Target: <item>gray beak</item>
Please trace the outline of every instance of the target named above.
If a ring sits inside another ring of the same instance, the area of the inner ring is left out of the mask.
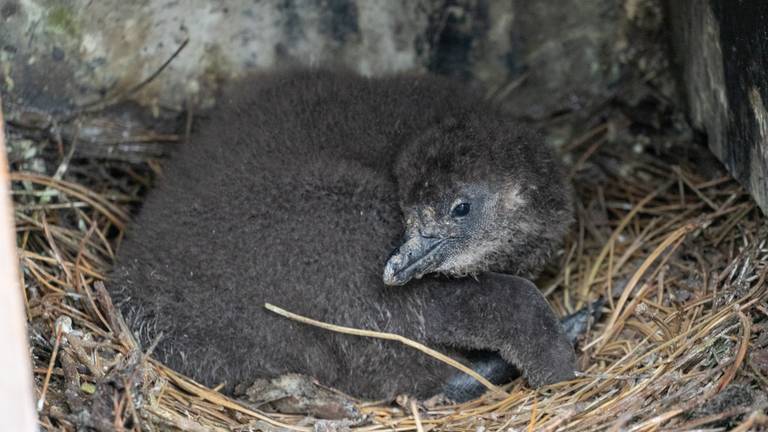
[[[386,264],[384,269],[383,280],[386,285],[395,286],[403,285],[414,278],[418,279],[438,267],[443,258],[442,247],[447,239],[438,237],[425,237],[419,234],[416,234],[406,239],[402,245],[393,252]]]

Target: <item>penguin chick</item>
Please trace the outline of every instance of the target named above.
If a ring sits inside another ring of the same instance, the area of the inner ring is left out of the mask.
[[[453,368],[395,342],[339,334],[294,322],[263,309],[266,302],[315,319],[340,325],[399,334],[443,351],[462,361],[469,350],[492,351],[520,369],[530,385],[537,386],[573,377],[576,356],[557,319],[537,288],[525,279],[487,271],[508,268],[513,273],[533,272],[553,248],[569,220],[567,193],[559,167],[539,137],[507,119],[497,108],[456,84],[434,77],[399,76],[367,79],[349,73],[305,70],[278,74],[259,74],[231,87],[188,143],[174,154],[158,187],[151,191],[135,223],[129,228],[107,286],[141,343],[146,344],[163,334],[153,354],[165,364],[207,385],[225,384],[225,392],[240,384],[291,373],[310,375],[323,384],[362,398],[390,398],[405,392],[420,398],[438,393],[455,373]],[[476,278],[419,277],[429,272],[479,273]],[[386,282],[409,284],[395,289],[382,283],[382,267],[392,268]],[[397,253],[389,256],[404,231],[409,234]]]

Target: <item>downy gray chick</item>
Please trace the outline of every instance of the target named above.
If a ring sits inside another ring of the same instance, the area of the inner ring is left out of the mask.
[[[471,350],[494,352],[520,369],[533,387],[573,377],[576,355],[551,310],[533,283],[493,271],[524,275],[535,273],[558,244],[571,219],[569,195],[559,164],[538,135],[508,119],[499,109],[456,84],[434,77],[400,76],[370,79],[343,72],[307,70],[254,76],[230,89],[190,141],[174,155],[159,186],[152,191],[122,244],[108,286],[140,340],[146,344],[163,332],[154,356],[171,367],[208,385],[232,385],[293,372],[313,376],[323,384],[363,398],[383,398],[405,393],[424,398],[440,391],[457,372],[451,367],[395,342],[337,334],[288,320],[263,309],[265,301],[315,319],[346,326],[400,334],[446,352],[463,362]]]

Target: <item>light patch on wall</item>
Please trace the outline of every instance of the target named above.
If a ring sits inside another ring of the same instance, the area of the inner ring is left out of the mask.
[[[45,8],[40,6],[35,1],[31,0],[21,0],[20,4],[26,18],[27,23],[33,24],[39,22],[43,19],[45,12]]]
[[[768,172],[766,172],[768,165],[768,113],[758,87],[752,87],[749,96],[750,102],[755,118],[759,140],[752,148],[750,163],[750,176],[751,190],[758,202],[764,203],[768,201],[768,191]]]
[[[411,70],[417,67],[420,60],[414,46],[416,38],[427,28],[426,15],[413,10],[414,4],[394,2],[358,2],[359,21],[361,36],[360,43],[350,46],[353,52],[352,59],[358,59],[356,67],[361,74],[371,76],[376,74],[397,72]],[[370,53],[375,55],[364,55]]]
[[[759,91],[756,87],[752,87],[749,98],[758,126],[758,130],[761,140],[763,149],[765,150],[768,143],[768,114]]]
[[[92,33],[86,33],[83,37],[81,43],[81,52],[85,58],[92,58],[105,55],[105,51],[107,46],[100,34],[99,35]]]

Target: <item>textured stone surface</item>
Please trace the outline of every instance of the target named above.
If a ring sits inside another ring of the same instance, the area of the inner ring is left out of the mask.
[[[187,37],[190,43],[168,69],[149,85],[142,95],[145,103],[157,99],[159,104],[180,108],[189,97],[208,104],[219,79],[229,78],[252,68],[262,68],[289,62],[318,63],[331,60],[348,64],[365,73],[412,69],[422,62],[417,49],[427,26],[424,2],[404,0],[354,2],[350,0],[300,1],[247,1],[211,2],[207,0],[146,0],[126,2],[122,0],[69,0],[6,0],[2,6],[0,31],[7,88],[9,76],[33,104],[50,103],[61,106],[86,102],[104,93],[135,85],[159,67]]]
[[[509,101],[519,115],[538,119],[562,111],[577,110],[602,97],[619,75],[618,55],[627,44],[623,35],[625,16],[646,0],[411,0],[237,0],[212,2],[207,0],[143,0],[128,2],[121,0],[0,0],[0,71],[4,79],[3,89],[18,102],[50,111],[80,105],[133,86],[154,72],[187,37],[190,45],[137,97],[142,104],[180,109],[188,102],[210,106],[219,83],[246,71],[289,63],[341,63],[367,74],[383,74],[398,71],[433,71],[479,84],[492,96]]]
[[[766,106],[768,95],[768,3],[762,1],[702,0],[669,0],[670,21],[683,87],[686,92],[691,120],[695,127],[707,133],[709,146],[728,169],[753,195],[764,211],[768,212],[768,113]]]

